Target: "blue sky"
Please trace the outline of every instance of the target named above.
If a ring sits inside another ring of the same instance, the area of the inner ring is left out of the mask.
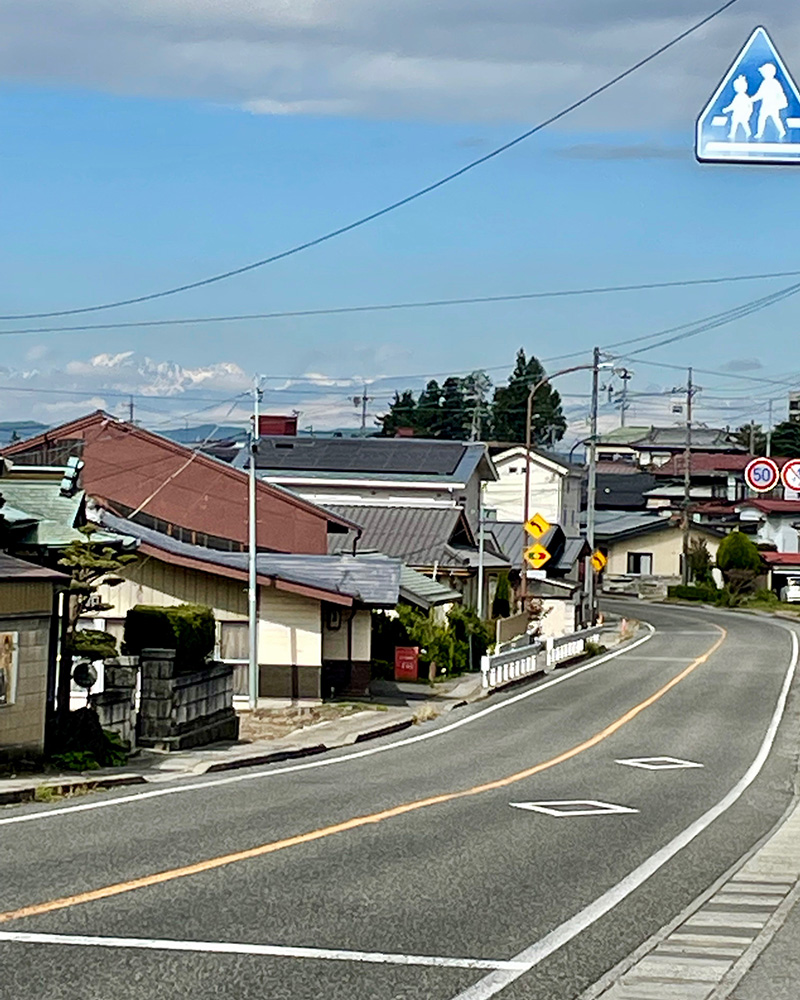
[[[534,52],[513,59],[530,73],[527,108],[517,80],[496,82],[503,49],[474,68],[468,87],[435,61],[416,90],[386,69],[376,98],[375,79],[335,84],[330,52],[325,93],[311,80],[308,60],[287,66],[271,85],[238,80],[233,69],[183,73],[167,60],[147,79],[100,66],[79,72],[68,34],[53,42],[56,69],[22,71],[12,58],[0,94],[4,231],[0,255],[3,314],[67,309],[157,290],[246,263],[332,229],[428,183],[512,136],[708,12],[702,2],[671,4],[673,17],[646,24],[610,18],[625,0],[607,3],[610,23],[594,22],[598,6],[587,2],[563,5],[588,37],[560,61],[563,79]],[[771,3],[746,3],[676,51],[599,99],[594,109],[532,139],[422,200],[340,239],[258,271],[190,293],[82,319],[0,323],[0,329],[308,309],[800,269],[792,237],[798,226],[797,178],[791,169],[698,165],[692,151],[694,118],[755,23],[779,18],[776,39],[791,70],[800,71],[800,23]],[[406,375],[510,366],[519,346],[544,358],[667,328],[731,307],[791,283],[783,280],[517,303],[163,328],[10,336],[1,339],[0,385],[92,391],[92,400],[50,394],[43,410],[32,394],[0,393],[0,419],[71,417],[96,404],[119,408],[114,392],[174,397],[149,405],[152,423],[199,408],[192,400],[234,397],[254,371],[271,376],[319,376],[267,395],[268,409],[298,408],[315,425],[349,423],[351,387],[336,380],[398,376],[373,383],[374,412]],[[709,401],[704,417],[714,423],[729,398],[737,408],[718,423],[761,417],[762,399],[785,391],[735,379],[724,370],[783,380],[800,368],[795,360],[797,300],[793,299],[711,333],[643,355],[644,359],[711,369],[722,374],[699,376]],[[657,392],[682,378],[639,361],[631,391]],[[628,417],[632,420],[670,419],[669,400],[648,398]],[[618,49],[598,58],[591,31],[613,38]],[[133,44],[137,32],[127,23],[115,26],[114,45]],[[479,94],[482,66],[491,100],[463,103],[463,91]],[[579,375],[562,383],[565,393],[584,394],[587,380]],[[567,398],[579,420],[586,401]],[[434,113],[425,116],[425,86]],[[302,32],[291,44],[304,53]],[[229,405],[207,411],[221,417]],[[322,43],[312,34],[307,51]]]

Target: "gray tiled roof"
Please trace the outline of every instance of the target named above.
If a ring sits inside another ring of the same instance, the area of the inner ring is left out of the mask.
[[[395,560],[379,557],[343,555],[320,555],[259,553],[257,557],[257,571],[260,576],[269,577],[354,598],[367,606],[393,608],[398,603],[400,583],[400,562]],[[215,565],[247,572],[249,555],[245,552],[225,552],[186,543],[126,519],[101,511],[101,520],[105,527],[136,538],[165,552],[209,564],[209,573]]]
[[[457,507],[423,507],[376,505],[338,505],[326,505],[326,509],[361,526],[362,534],[358,544],[360,550],[379,551],[402,560],[413,566],[453,565],[456,561],[447,546],[469,536],[464,534],[462,509]],[[353,542],[341,536],[330,536],[329,543],[333,552],[347,551]]]
[[[70,578],[67,574],[36,565],[0,552],[0,582],[20,580],[45,581],[55,583],[67,584]]]
[[[432,607],[449,603],[457,603],[463,601],[463,595],[459,592],[414,570],[404,564],[401,569],[400,590],[400,596],[409,603],[415,604],[426,610]]]
[[[487,477],[494,479],[496,475],[483,444],[411,438],[330,438],[262,437],[258,441],[257,468],[264,474],[287,478],[294,477],[408,479],[466,483],[483,461]],[[245,447],[233,462],[236,467],[244,467],[250,458]]]

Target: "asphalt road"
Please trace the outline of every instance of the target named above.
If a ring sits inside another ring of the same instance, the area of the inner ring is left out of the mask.
[[[140,791],[128,789],[52,806],[20,806],[0,811],[0,996],[1,1000],[172,998],[303,1000],[479,1000],[496,994],[508,1000],[571,1000],[682,910],[772,827],[792,800],[799,708],[792,690],[769,754],[769,734],[795,648],[790,630],[774,620],[672,607],[616,604],[623,613],[645,615],[656,629],[649,639],[587,670],[564,669],[405,733],[322,757]],[[511,803],[595,800],[632,811],[560,816],[516,807]],[[619,763],[619,759],[667,756],[703,766],[651,771]]]

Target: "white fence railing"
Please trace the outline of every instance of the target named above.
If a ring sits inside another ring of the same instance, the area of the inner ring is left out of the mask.
[[[481,660],[482,687],[489,690],[500,687],[524,677],[540,672],[549,672],[557,663],[581,655],[585,649],[586,640],[599,633],[603,626],[596,626],[566,636],[555,638],[549,637],[542,642],[538,640],[531,644],[492,655],[484,655]]]

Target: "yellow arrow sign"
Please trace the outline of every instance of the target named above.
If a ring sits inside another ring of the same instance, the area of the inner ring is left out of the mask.
[[[608,560],[606,556],[599,550],[596,550],[591,557],[591,563],[595,571],[599,572],[603,570],[607,564]]]
[[[536,513],[525,523],[525,530],[536,539],[542,538],[551,528],[551,524],[540,514]]]
[[[537,542],[525,551],[525,560],[535,569],[540,569],[551,559],[551,555],[546,548]]]

